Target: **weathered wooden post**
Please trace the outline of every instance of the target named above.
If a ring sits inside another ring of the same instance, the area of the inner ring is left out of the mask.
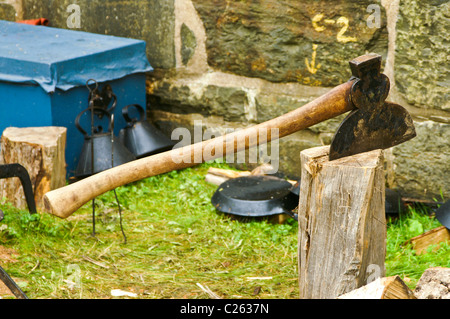
[[[299,264],[299,290],[301,299],[331,299],[360,287],[384,275],[386,228],[385,216],[383,154],[381,149],[329,161],[329,146],[324,146],[301,151],[302,174],[299,204],[299,240],[298,244]]]

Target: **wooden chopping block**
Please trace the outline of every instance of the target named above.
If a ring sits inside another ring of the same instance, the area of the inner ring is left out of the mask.
[[[377,272],[379,278],[384,275],[384,265],[386,250],[386,233],[383,158],[383,150],[376,150],[330,161],[328,157],[329,147],[325,146],[302,151],[300,155],[302,165],[298,214],[299,232],[299,290],[301,299],[333,299],[340,295],[363,286],[368,282],[368,278]]]
[[[23,128],[9,127],[4,130],[1,139],[1,143],[0,164],[19,163],[28,171],[32,185],[37,209],[43,209],[43,195],[50,190],[56,189],[65,185],[66,181],[65,149],[67,128],[63,127],[49,126],[51,127],[29,127]],[[15,206],[21,209],[27,209],[27,204],[21,183],[18,178],[6,178],[0,180],[0,194]]]

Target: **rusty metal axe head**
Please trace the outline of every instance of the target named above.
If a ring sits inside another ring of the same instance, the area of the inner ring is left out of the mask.
[[[349,62],[352,72],[352,78],[354,81],[349,97],[349,103],[353,104],[355,110],[351,111],[341,124],[335,134],[330,147],[330,152],[329,159],[332,160],[377,149],[386,149],[404,142],[416,136],[415,130],[411,116],[403,107],[397,104],[384,101],[388,95],[390,86],[389,78],[380,72],[381,64],[381,56],[376,54],[368,54],[359,57]]]

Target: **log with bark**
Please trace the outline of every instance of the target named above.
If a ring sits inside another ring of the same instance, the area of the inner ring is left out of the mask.
[[[43,209],[43,195],[49,191],[64,186],[66,182],[65,152],[66,134],[67,129],[63,127],[49,126],[51,127],[29,127],[23,128],[9,127],[4,130],[1,139],[1,145],[0,164],[20,163],[27,171],[31,181],[36,205],[38,209]],[[15,206],[22,209],[27,207],[25,196],[20,180],[17,178],[8,178],[6,179],[0,179],[0,194]]]

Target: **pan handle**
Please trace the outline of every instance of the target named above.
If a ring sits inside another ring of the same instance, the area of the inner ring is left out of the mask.
[[[291,211],[285,210],[284,213],[295,219],[297,222],[298,220],[298,214],[293,212],[294,211]]]
[[[1,266],[0,269],[0,279],[9,289],[15,296],[16,298],[21,299],[29,299],[26,295],[14,281],[6,272]]]
[[[139,116],[141,120],[146,120],[146,115],[144,110],[142,106],[138,104],[132,104],[125,106],[122,110],[122,114],[127,123],[131,123],[129,124],[131,125],[138,121],[138,119],[133,119],[129,117],[128,111],[129,107],[133,107],[137,109],[139,113]]]

